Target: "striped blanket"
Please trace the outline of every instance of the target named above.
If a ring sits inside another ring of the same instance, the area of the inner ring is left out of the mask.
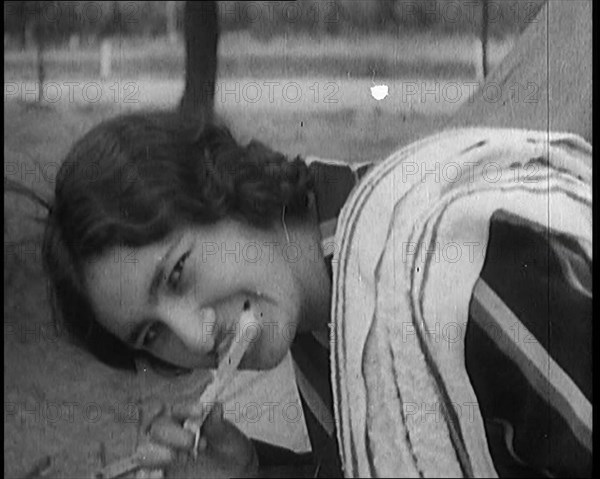
[[[512,473],[502,465],[502,455],[542,475],[590,474],[592,449],[591,352],[592,170],[590,145],[576,135],[519,130],[478,128],[446,131],[405,147],[368,172],[342,209],[335,235],[337,257],[334,261],[332,377],[338,444],[346,477],[388,476],[393,477],[492,477]],[[498,221],[513,228],[506,241],[495,246],[489,232]],[[516,234],[533,236],[539,242],[522,257],[517,254],[521,247]],[[512,261],[517,269],[501,269]],[[503,442],[503,454],[496,446]],[[560,278],[557,289],[553,277]]]

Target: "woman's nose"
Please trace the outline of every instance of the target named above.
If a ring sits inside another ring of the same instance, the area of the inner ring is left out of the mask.
[[[217,328],[216,313],[214,308],[206,307],[199,310],[190,311],[176,319],[172,327],[174,331],[189,350],[194,352],[203,353],[211,351],[215,346],[215,341],[217,334]]]

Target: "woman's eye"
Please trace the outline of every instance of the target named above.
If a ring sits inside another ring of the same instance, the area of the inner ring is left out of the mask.
[[[142,340],[142,346],[147,347],[151,346],[152,344],[156,339],[159,335],[159,325],[155,323],[156,324],[153,324],[147,329],[145,334]]]
[[[184,254],[180,258],[175,265],[168,279],[168,283],[169,287],[173,288],[177,287],[180,281],[183,270],[184,264],[190,253],[189,251]]]

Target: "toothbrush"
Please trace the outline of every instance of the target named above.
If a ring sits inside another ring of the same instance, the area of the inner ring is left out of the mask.
[[[193,453],[196,457],[199,439],[200,429],[206,419],[227,385],[231,382],[232,378],[240,363],[251,341],[255,339],[254,337],[241,339],[241,333],[246,327],[256,321],[253,313],[249,308],[242,313],[239,321],[240,335],[239,339],[235,339],[224,358],[220,363],[214,375],[214,379],[207,387],[204,391],[200,399],[192,408],[192,412],[191,417],[184,422],[184,428],[194,432],[195,437]]]
[[[183,427],[195,434],[194,444],[192,452],[195,458],[197,453],[201,427],[224,390],[231,380],[251,342],[255,337],[241,339],[241,333],[245,327],[256,321],[250,306],[246,304],[239,321],[240,336],[234,340],[227,353],[220,362],[211,382],[207,387],[198,401],[192,408],[191,417],[185,421]],[[135,453],[127,457],[112,463],[98,470],[92,475],[92,479],[113,479],[139,469],[148,457],[157,457],[157,464],[161,464],[164,458],[159,457],[158,448],[150,443],[139,447]],[[142,467],[153,467],[146,464]]]

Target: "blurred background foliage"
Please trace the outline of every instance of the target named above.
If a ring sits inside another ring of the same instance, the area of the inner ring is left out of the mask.
[[[218,1],[220,27],[222,32],[244,31],[256,38],[268,40],[275,36],[305,34],[316,37],[365,35],[370,33],[400,35],[412,34],[426,31],[430,34],[479,34],[483,0],[373,0],[367,1],[345,0],[300,0],[292,1],[257,2]],[[105,35],[152,38],[163,36],[175,37],[181,35],[183,22],[183,1],[9,1],[4,3],[5,48],[27,48],[39,33],[48,44],[74,44],[92,45]],[[518,33],[535,15],[544,0],[490,1],[489,22],[489,36],[495,38],[501,38]]]

